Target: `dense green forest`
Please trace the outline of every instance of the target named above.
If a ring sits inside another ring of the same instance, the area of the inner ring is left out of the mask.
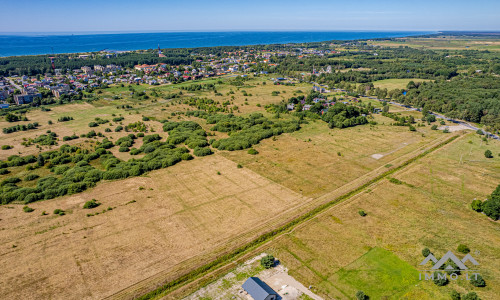
[[[86,59],[69,59],[75,55],[63,54],[54,55],[56,69],[69,70],[78,69],[84,66],[104,65],[113,64],[127,68],[133,68],[134,65],[141,64],[150,64],[165,63],[171,65],[191,64],[196,59],[185,51],[167,53],[166,57],[158,57],[157,53],[152,52],[140,53],[134,52],[117,54],[108,58],[99,54],[95,54]],[[7,76],[14,75],[24,75],[33,76],[39,74],[43,74],[52,72],[50,58],[52,55],[41,55],[39,56],[21,56],[0,58],[0,75]]]
[[[427,110],[443,113],[450,117],[484,124],[496,130],[500,130],[500,78],[491,76],[477,76],[473,77],[457,77],[449,81],[424,82],[420,84],[409,84],[406,97],[400,97],[403,103],[410,104],[418,107],[422,107]]]

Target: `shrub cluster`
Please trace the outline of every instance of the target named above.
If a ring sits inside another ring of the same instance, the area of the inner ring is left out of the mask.
[[[58,122],[64,122],[74,120],[74,118],[69,116],[63,116],[59,118],[58,117]]]
[[[65,136],[63,137],[63,141],[68,141],[80,138],[76,135],[74,134],[70,136]]]
[[[322,120],[328,123],[330,128],[342,128],[351,127],[368,123],[367,118],[363,115],[368,115],[368,110],[349,105],[346,105],[342,103],[336,103],[336,104],[328,108],[327,112],[322,116]]]
[[[472,209],[478,212],[485,212],[483,213],[495,221],[500,219],[500,184],[497,187],[488,198],[488,199],[483,202],[480,200],[474,200],[471,205]]]
[[[32,141],[40,145],[56,145],[57,143],[57,134],[54,132],[48,131],[47,134],[43,134],[37,137]]]
[[[212,147],[222,150],[227,150],[231,151],[245,149],[249,148],[254,145],[259,143],[261,140],[287,132],[293,132],[301,128],[297,121],[272,121],[265,117],[260,113],[254,113],[246,117],[242,117],[231,114],[209,114],[205,112],[192,112],[191,115],[206,119],[208,124],[213,124],[211,130],[228,133],[229,137],[224,139],[214,140],[211,143]]]
[[[39,123],[37,122],[33,122],[35,123],[29,123],[25,125],[19,125],[3,128],[3,133],[7,134],[19,131],[24,131],[36,129],[38,126],[39,128]]]

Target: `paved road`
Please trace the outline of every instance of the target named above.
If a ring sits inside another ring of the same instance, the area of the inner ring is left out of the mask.
[[[438,113],[433,112],[429,112],[429,114],[433,114],[436,118],[443,119],[456,124],[465,126],[466,127],[476,131],[480,129],[480,128],[477,127],[465,121],[449,118],[445,116]],[[389,101],[389,103],[398,106],[406,108],[413,111],[420,111],[420,109],[412,107],[408,105],[404,105],[393,101]],[[494,139],[500,140],[499,136],[486,131],[482,129],[481,130],[484,134]],[[386,100],[377,99],[379,98],[363,95],[361,96],[376,100],[381,102]]]
[[[432,112],[428,112],[433,115],[437,118],[446,120],[453,123],[460,125],[462,125],[473,130],[477,131],[479,128],[465,121],[461,120],[452,119],[438,113]],[[398,106],[406,108],[413,111],[420,111],[420,109],[416,108],[396,102],[392,101],[389,101],[389,103]],[[481,129],[483,133],[491,138],[498,140],[500,140],[500,136],[494,134],[490,132],[488,132],[483,129]],[[360,96],[375,100],[382,102],[387,102],[386,100],[382,100],[375,97],[363,95],[360,95]],[[315,82],[310,82],[311,84],[318,85],[320,85]],[[346,90],[340,89],[339,90],[343,92],[347,92]],[[329,88],[328,86],[325,87]],[[326,85],[321,85],[324,86]]]

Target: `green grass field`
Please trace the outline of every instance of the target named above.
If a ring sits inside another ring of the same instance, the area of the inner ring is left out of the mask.
[[[391,252],[379,247],[375,247],[352,263],[342,268],[330,277],[329,281],[334,282],[335,287],[346,296],[355,294],[359,290],[363,291],[373,299],[381,299],[386,298],[399,299],[418,282],[418,271],[412,266],[399,258]]]
[[[382,89],[387,88],[388,90],[397,89],[405,89],[407,85],[410,81],[419,82],[430,81],[426,79],[413,78],[409,78],[411,79],[387,79],[383,80],[375,81],[373,83],[376,88],[380,88]]]

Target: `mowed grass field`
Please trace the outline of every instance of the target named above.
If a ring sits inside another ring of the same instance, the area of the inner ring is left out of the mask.
[[[0,266],[2,273],[0,281],[0,294],[7,299],[101,299],[160,272],[171,272],[172,278],[197,265],[214,259],[224,250],[241,244],[262,230],[261,226],[288,213],[308,200],[302,196],[266,179],[246,168],[237,168],[236,164],[218,155],[214,155],[179,164],[169,168],[152,172],[145,176],[118,181],[101,183],[95,188],[81,194],[29,204],[35,211],[31,213],[23,213],[21,205],[0,205],[1,227],[0,243],[1,247]],[[94,198],[103,204],[95,209],[82,209],[83,203]],[[58,208],[65,210],[67,215],[58,216],[51,213]],[[100,215],[87,217],[86,214],[96,212]],[[46,216],[41,215],[43,211],[48,212]]]
[[[410,81],[417,82],[422,82],[429,81],[431,80],[415,78],[410,78],[412,79],[389,79],[374,81],[373,83],[375,87],[376,88],[380,88],[382,89],[387,88],[388,90],[399,89],[406,89],[407,86]]]
[[[307,286],[312,285],[314,291],[328,299],[353,299],[356,291],[362,290],[373,299],[449,299],[449,294],[453,289],[460,292],[475,291],[483,299],[496,299],[500,291],[500,237],[498,233],[500,223],[492,221],[483,215],[471,210],[470,203],[474,198],[483,199],[500,183],[500,144],[497,140],[486,145],[475,134],[469,134],[421,159],[391,176],[400,180],[406,184],[396,184],[384,179],[356,196],[326,211],[272,242],[269,248],[300,282]],[[479,269],[487,284],[485,288],[476,288],[462,278],[443,287],[438,287],[431,282],[418,280],[419,263],[424,259],[420,251],[427,246],[438,258],[449,250],[462,257],[456,250],[459,244],[466,244],[480,264]],[[483,153],[488,148],[496,154],[494,159],[486,159]],[[362,217],[357,213],[361,209],[368,213],[367,217]]]

